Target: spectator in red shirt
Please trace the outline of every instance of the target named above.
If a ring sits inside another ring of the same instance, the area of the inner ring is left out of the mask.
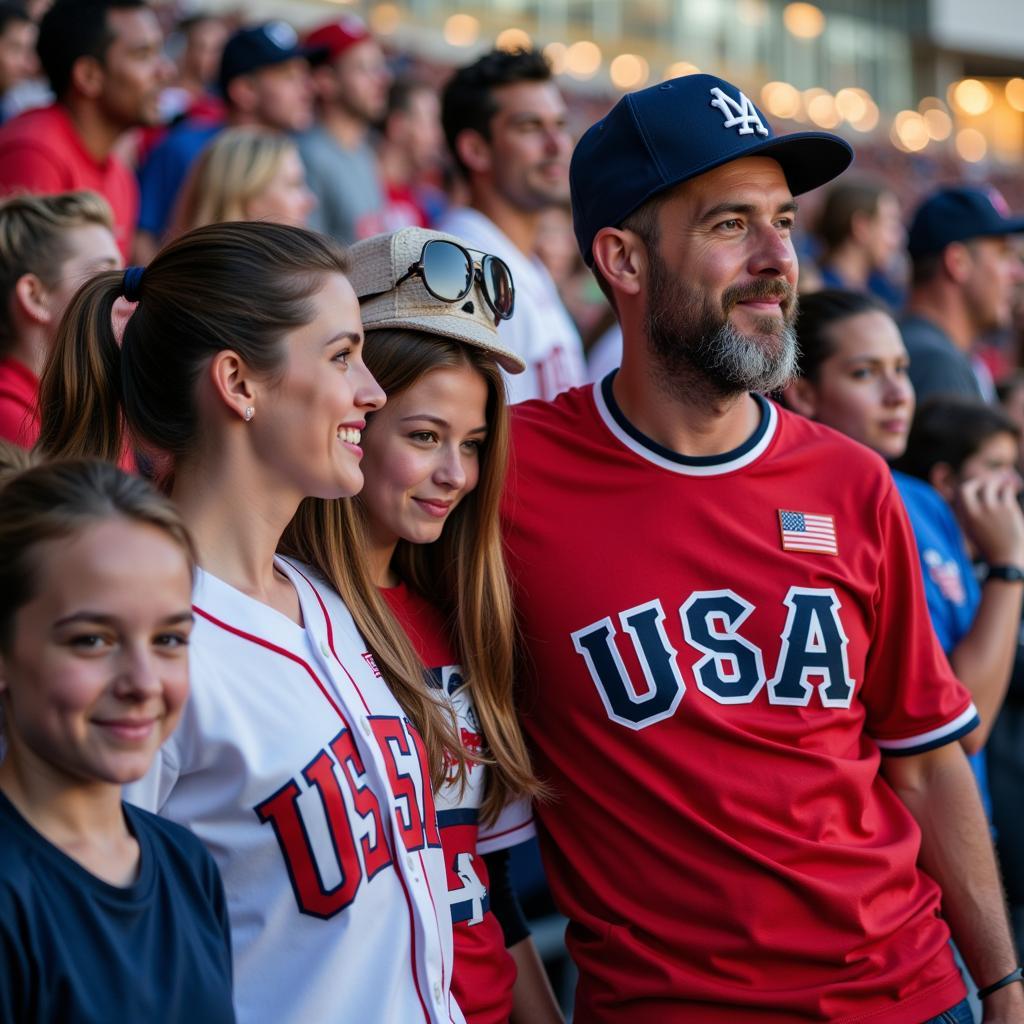
[[[39,57],[57,100],[51,106],[22,114],[0,128],[0,192],[25,191],[45,194],[85,188],[101,193],[113,209],[116,238],[123,257],[130,253],[138,212],[138,188],[133,174],[114,153],[115,144],[127,129],[159,122],[159,96],[171,69],[162,51],[162,34],[155,16],[142,0],[58,0],[41,21],[38,43]]]
[[[38,379],[52,346],[62,315],[80,285],[99,272],[121,267],[122,261],[113,234],[113,217],[109,205],[96,193],[84,191],[45,196],[19,195],[0,201],[0,438],[30,448],[38,438],[39,420],[37,407]]]

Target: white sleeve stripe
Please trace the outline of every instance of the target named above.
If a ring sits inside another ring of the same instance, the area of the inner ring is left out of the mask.
[[[950,722],[924,733],[901,739],[887,740],[875,738],[876,745],[883,750],[897,750],[912,748],[939,741],[962,729],[978,716],[977,710],[972,701],[963,712]]]

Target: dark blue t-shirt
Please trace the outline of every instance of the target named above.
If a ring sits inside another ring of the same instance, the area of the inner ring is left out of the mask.
[[[139,876],[130,886],[118,887],[100,880],[38,833],[0,792],[0,1023],[14,1024],[107,1024],[117,1021],[169,1024],[229,1024],[233,1022],[230,937],[224,890],[215,863],[196,838],[184,828],[129,805],[123,805],[127,822],[140,847]]]

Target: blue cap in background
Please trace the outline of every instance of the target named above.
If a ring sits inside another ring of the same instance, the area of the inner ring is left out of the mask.
[[[623,96],[608,114],[585,132],[574,150],[569,170],[574,227],[580,250],[587,264],[592,265],[592,242],[602,227],[616,226],[650,198],[671,187],[731,161],[748,156],[769,156],[778,161],[794,196],[829,182],[845,170],[854,158],[852,148],[842,138],[825,132],[800,132],[777,137],[767,119],[737,87],[715,76],[700,74],[678,78]]]
[[[993,193],[977,187],[956,187],[941,189],[925,199],[914,214],[908,234],[908,249],[913,258],[940,252],[949,244],[974,238],[1010,235],[1024,232],[1024,217],[1005,216],[997,207]]]
[[[326,54],[326,48],[301,46],[295,31],[288,23],[281,21],[273,21],[238,30],[228,40],[223,50],[218,78],[218,83],[222,93],[226,94],[227,86],[235,77],[296,58],[315,60]]]

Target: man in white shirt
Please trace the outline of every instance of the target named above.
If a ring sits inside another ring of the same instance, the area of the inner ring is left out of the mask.
[[[528,372],[506,378],[513,403],[536,397],[548,399],[586,380],[581,339],[559,296],[551,276],[534,253],[540,216],[544,210],[568,203],[568,165],[573,143],[566,126],[566,108],[545,58],[537,51],[504,52],[495,50],[455,73],[445,88],[442,99],[442,122],[448,144],[468,184],[469,206],[449,210],[437,227],[505,260],[512,272],[516,291],[514,315],[498,327],[502,344],[524,358]]]

